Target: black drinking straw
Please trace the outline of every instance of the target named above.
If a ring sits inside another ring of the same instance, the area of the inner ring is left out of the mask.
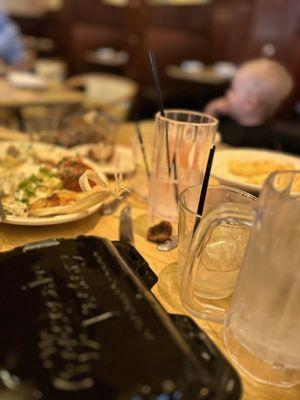
[[[157,97],[158,102],[161,115],[165,117],[164,107],[163,102],[161,87],[159,79],[158,74],[155,57],[153,52],[150,50],[148,50],[148,56],[150,64],[155,85]],[[172,167],[174,168],[174,178],[176,182],[177,180],[177,175],[176,154],[176,148],[175,151],[174,156],[172,162],[172,166],[171,164],[170,154],[169,137],[168,130],[168,126],[166,123],[166,136],[167,158],[167,163],[169,178],[170,176]],[[179,197],[177,184],[175,181],[175,195],[177,203],[178,203],[178,195]]]
[[[161,88],[159,80],[157,68],[154,53],[150,50],[148,50],[148,56],[151,68],[154,81],[156,90],[157,98],[159,106],[160,111],[162,116],[165,117],[165,115],[163,101]]]
[[[155,86],[158,103],[161,115],[165,117],[164,107],[163,102],[162,93],[159,79],[154,53],[150,50],[148,50],[148,55],[149,61],[151,68]],[[170,177],[171,167],[170,153],[169,140],[168,129],[167,127],[166,136],[167,157],[168,171]]]
[[[198,216],[202,216],[204,207],[207,190],[210,176],[211,169],[215,151],[215,144],[210,150],[210,151],[206,167],[203,181],[199,200],[197,210],[197,215],[194,226],[193,233],[194,234],[199,224],[200,220]]]
[[[138,121],[136,124],[136,130],[139,143],[143,159],[145,169],[148,179],[150,179],[150,171],[148,161],[146,155],[145,148],[144,144],[143,139],[140,128]]]

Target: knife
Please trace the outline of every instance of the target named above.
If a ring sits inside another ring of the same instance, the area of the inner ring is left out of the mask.
[[[5,217],[5,213],[3,205],[1,199],[0,200],[0,223],[4,221]]]
[[[131,207],[129,206],[125,206],[122,210],[120,216],[119,235],[120,241],[129,242],[127,243],[133,244],[134,242],[133,230],[131,214]]]

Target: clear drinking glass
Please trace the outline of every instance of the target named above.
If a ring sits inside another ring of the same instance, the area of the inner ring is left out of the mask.
[[[153,150],[150,189],[149,208],[150,220],[157,216],[164,219],[171,220],[177,220],[178,216],[178,203],[179,193],[189,186],[202,184],[202,182],[209,151],[214,142],[218,121],[210,116],[196,112],[181,110],[166,110],[164,118],[160,112],[156,114],[155,123],[155,134]]]
[[[151,168],[153,151],[154,133],[154,123],[151,119],[151,121],[144,121],[139,123],[140,131],[142,136],[144,151],[144,155],[141,145],[137,136],[137,134],[133,134],[131,140],[133,155],[135,166],[135,173],[132,185],[134,189],[136,194],[141,201],[147,202],[149,198],[149,188],[150,178],[147,173],[144,156],[145,156],[148,169],[151,174]]]
[[[202,217],[196,213],[201,191],[201,186],[189,187],[182,192],[179,198],[179,219],[178,232],[179,236],[178,253],[178,270],[182,283],[184,295],[184,303],[190,310],[190,295],[193,299],[192,307],[194,314],[196,309],[197,316],[221,322],[225,317],[225,313],[229,303],[229,296],[233,293],[239,272],[242,259],[249,235],[249,227],[227,221],[216,226],[212,231],[201,248],[192,266],[186,264],[190,253],[192,237],[195,230],[196,219],[202,223],[210,212],[226,202],[237,206],[244,204],[253,207],[257,198],[248,193],[232,187],[221,185],[210,185],[208,188]]]
[[[225,344],[231,357],[245,372],[258,381],[282,387],[290,387],[300,383],[300,248],[299,244],[300,224],[300,171],[285,171],[271,174],[263,186],[259,200],[254,210],[244,205],[225,204],[208,214],[196,231],[192,243],[183,286],[186,292],[182,292],[183,301],[197,310],[197,304],[191,296],[193,285],[189,285],[188,281],[193,282],[196,271],[193,267],[198,259],[203,247],[214,228],[225,222],[235,223],[246,226],[253,226],[242,263],[241,270],[223,331]]]

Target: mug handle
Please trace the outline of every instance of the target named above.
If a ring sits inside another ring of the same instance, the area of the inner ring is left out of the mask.
[[[199,307],[194,295],[194,288],[197,276],[199,281],[199,274],[197,272],[200,258],[203,251],[208,243],[213,232],[216,227],[224,223],[237,222],[240,226],[253,227],[255,224],[255,214],[253,209],[254,208],[246,204],[224,203],[206,215],[204,219],[202,219],[191,240],[188,256],[187,263],[184,269],[181,287],[181,298],[183,306],[192,314],[197,317],[203,318],[204,314]],[[220,321],[226,317],[225,308],[221,320],[216,318],[216,322],[222,322]]]

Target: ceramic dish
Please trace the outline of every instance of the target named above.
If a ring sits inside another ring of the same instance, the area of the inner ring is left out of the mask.
[[[214,160],[212,170],[212,175],[218,179],[223,183],[237,187],[243,190],[257,193],[261,190],[264,181],[270,173],[279,170],[293,170],[300,169],[300,158],[295,157],[290,155],[274,151],[252,149],[248,148],[236,148],[217,151]]]

